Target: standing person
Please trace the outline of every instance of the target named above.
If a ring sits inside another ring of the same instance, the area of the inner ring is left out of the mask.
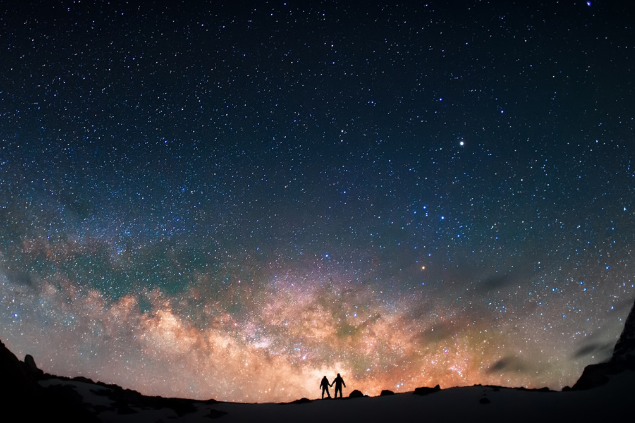
[[[337,376],[331,384],[335,384],[335,393],[334,398],[337,398],[337,394],[339,390],[340,396],[341,399],[342,397],[342,384],[345,388],[346,386],[343,379],[342,378],[338,372]]]
[[[324,399],[324,394],[326,391],[326,395],[327,393],[329,399],[331,398],[328,387],[333,385],[331,384],[330,384],[326,376],[325,375],[321,381],[320,386],[322,389],[322,399]]]

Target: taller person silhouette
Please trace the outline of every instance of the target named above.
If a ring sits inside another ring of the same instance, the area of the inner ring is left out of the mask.
[[[346,386],[343,379],[342,378],[339,373],[338,373],[336,378],[334,380],[331,385],[335,383],[335,393],[334,398],[337,398],[337,394],[339,390],[340,396],[341,399],[342,397],[342,386],[346,387]]]

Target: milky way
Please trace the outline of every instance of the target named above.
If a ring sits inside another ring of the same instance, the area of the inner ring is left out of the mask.
[[[46,372],[69,376],[81,375],[155,395],[256,402],[318,397],[320,378],[341,373],[348,388],[376,396],[383,388],[403,393],[419,386],[490,384],[558,388],[575,383],[585,365],[608,358],[635,296],[632,256],[635,226],[634,107],[635,36],[630,13],[612,3],[563,1],[515,6],[505,2],[366,3],[362,8],[347,2],[158,2],[154,5],[51,1],[40,5],[10,4],[0,11],[0,336],[19,357],[29,352]]]

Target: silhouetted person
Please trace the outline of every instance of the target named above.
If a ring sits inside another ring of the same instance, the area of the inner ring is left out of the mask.
[[[328,387],[333,385],[331,384],[330,384],[326,376],[325,375],[321,381],[320,386],[322,389],[322,399],[324,399],[324,395],[325,391],[328,396],[328,398],[331,398]]]
[[[337,394],[339,390],[340,395],[340,398],[342,398],[342,386],[346,387],[346,386],[343,379],[342,378],[339,373],[338,373],[336,378],[334,380],[331,385],[332,387],[332,384],[335,384],[335,393],[334,398],[337,398]]]

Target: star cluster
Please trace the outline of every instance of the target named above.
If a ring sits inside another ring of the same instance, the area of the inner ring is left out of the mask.
[[[0,12],[0,337],[17,354],[31,353],[45,371],[69,376],[82,375],[156,395],[256,402],[318,397],[320,377],[341,372],[349,388],[376,395],[383,389],[406,391],[425,385],[458,386],[478,383],[557,388],[575,382],[585,365],[608,358],[635,296],[632,268],[635,199],[633,78],[635,39],[630,12],[608,3],[566,1],[517,5],[494,1],[372,3],[319,1],[209,2],[93,2],[54,1],[36,6],[15,2]]]

